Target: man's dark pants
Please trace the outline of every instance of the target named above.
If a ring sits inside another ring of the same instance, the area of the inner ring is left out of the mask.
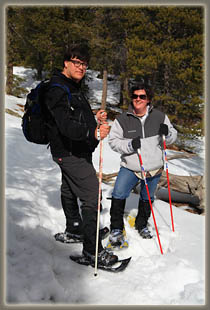
[[[61,200],[72,200],[73,195],[74,196],[79,198],[81,202],[81,206],[83,225],[84,241],[83,246],[84,250],[85,250],[91,254],[95,255],[96,239],[97,213],[98,197],[98,192],[99,186],[98,181],[95,170],[92,163],[92,156],[88,155],[79,156],[71,155],[67,157],[57,158],[52,158],[59,166],[61,170],[62,174],[61,196]],[[99,252],[103,249],[102,247],[101,240],[99,240]],[[66,214],[65,210],[67,209],[65,205],[63,205],[65,215]]]

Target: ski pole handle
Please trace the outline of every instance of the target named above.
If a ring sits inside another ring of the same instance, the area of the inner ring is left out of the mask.
[[[164,134],[162,135],[164,150],[164,156],[165,160],[166,168],[168,168],[168,163],[166,151],[166,146],[165,135]]]
[[[96,115],[98,124],[100,125],[104,123],[102,122],[106,122],[107,116],[107,114],[105,110],[99,110]]]

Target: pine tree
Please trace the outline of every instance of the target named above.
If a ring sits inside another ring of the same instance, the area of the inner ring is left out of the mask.
[[[113,73],[113,64],[112,57],[113,41],[111,35],[111,25],[112,9],[104,7],[98,7],[93,9],[93,14],[89,29],[90,42],[91,54],[91,62],[90,64],[93,69],[97,70],[102,73],[103,79],[103,88],[102,95],[101,108],[105,109],[106,105],[107,91],[107,83],[108,73]]]
[[[16,24],[17,18],[17,14],[18,10],[14,7],[8,7],[6,11],[6,66],[7,70],[6,89],[6,93],[12,95],[13,93],[14,84],[13,71],[13,66],[22,64],[22,56],[23,50],[21,42],[22,42],[21,38],[18,34],[18,25]]]
[[[174,123],[185,126],[180,127],[180,131],[187,132],[186,123],[189,129],[188,132],[193,133],[192,125],[201,129],[203,92],[202,61],[204,55],[203,50],[203,11],[201,7],[171,7],[148,7],[142,8],[145,18],[142,23],[138,18],[139,24],[133,32],[128,41],[130,47],[128,61],[129,66],[135,79],[142,78],[151,84],[154,89],[155,96],[153,102],[169,115],[170,118]]]
[[[121,98],[120,102],[122,106],[127,106],[130,100],[129,95],[130,84],[140,80],[149,83],[153,88],[155,94],[153,103],[169,115],[171,121],[178,126],[180,131],[184,132],[188,128],[190,133],[201,133],[204,95],[203,71],[204,63],[204,8],[200,6],[136,6],[132,7],[56,6],[48,7],[40,6],[8,6],[7,14],[7,91],[11,93],[12,77],[12,66],[17,65],[23,65],[37,69],[38,79],[42,78],[43,71],[51,72],[54,67],[62,68],[63,51],[73,43],[85,43],[90,47],[91,57],[90,67],[94,70],[98,70],[103,77],[103,86],[102,107],[105,108],[108,76],[112,74],[119,80],[121,87]]]

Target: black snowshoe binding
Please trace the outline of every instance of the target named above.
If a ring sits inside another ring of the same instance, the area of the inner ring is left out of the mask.
[[[144,239],[149,239],[153,238],[152,234],[151,233],[148,229],[147,227],[144,228],[139,231],[140,236]]]
[[[64,243],[78,243],[83,242],[84,238],[85,237],[81,234],[74,234],[70,233],[65,230],[65,232],[63,233],[58,233],[54,235],[54,236],[57,242],[58,241]],[[109,229],[106,227],[105,227],[101,229],[100,228],[99,233],[100,237],[102,240],[106,238],[107,237],[109,233]]]
[[[126,235],[125,230],[113,229],[110,234],[108,244],[107,242],[106,248],[108,249],[112,249],[119,250],[124,248],[128,248],[128,241],[124,239]]]
[[[118,256],[115,255],[111,252],[105,249],[98,253],[98,266],[111,266],[117,262],[118,260]],[[95,256],[88,253],[87,251],[83,250],[83,255],[89,260],[91,265],[95,265]]]
[[[84,238],[84,236],[83,235],[73,234],[66,231],[63,233],[58,233],[54,235],[54,236],[57,242],[58,241],[59,241],[63,243],[76,243],[83,242]]]
[[[103,249],[98,255],[97,268],[100,269],[107,271],[115,272],[119,272],[124,270],[127,266],[130,261],[131,257],[127,258],[128,259],[119,260],[118,257],[111,252],[105,249]],[[89,266],[95,267],[95,256],[83,250],[83,255],[79,256],[70,256],[70,259],[74,261],[79,264]]]

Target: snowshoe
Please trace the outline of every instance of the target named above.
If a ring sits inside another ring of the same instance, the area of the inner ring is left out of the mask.
[[[147,227],[144,228],[139,231],[140,236],[144,239],[150,239],[154,237],[152,236],[150,231],[149,231]]]
[[[99,253],[98,254],[98,265],[101,266],[110,266],[114,264],[118,261],[118,256],[113,254],[113,252],[108,251],[105,249],[104,249]],[[91,262],[89,263],[95,265],[95,255],[91,255],[91,254],[84,250],[83,251],[83,255]]]
[[[107,271],[114,272],[119,272],[124,270],[127,266],[131,259],[131,257],[126,259],[119,260],[117,256],[110,252],[105,249],[98,254],[98,261],[97,268],[100,269]],[[83,250],[83,255],[74,256],[70,256],[70,259],[77,263],[82,265],[95,267],[95,256],[90,254],[87,252]]]
[[[126,236],[125,230],[113,229],[115,230],[112,230],[109,237],[109,241],[106,246],[107,249],[114,249],[119,250],[124,248],[128,248],[128,242],[129,241],[125,240],[125,234]]]
[[[141,237],[145,239],[150,239],[154,237],[152,235],[146,226],[145,228],[144,228],[140,230],[137,228],[136,228],[138,231]],[[131,228],[135,228],[135,219],[136,219],[135,217],[131,215],[127,215],[127,220]],[[149,222],[148,225],[150,225]]]
[[[64,233],[58,233],[54,235],[56,241],[59,241],[63,243],[78,243],[83,242],[84,238],[84,236],[83,235],[68,233],[70,232],[65,231]],[[101,229],[100,228],[99,232],[101,239],[105,239],[108,235],[109,233],[109,229],[106,227],[105,227]]]
[[[56,241],[58,241],[64,243],[78,243],[83,242],[84,238],[83,235],[73,234],[66,231],[63,233],[58,233],[54,235]]]

